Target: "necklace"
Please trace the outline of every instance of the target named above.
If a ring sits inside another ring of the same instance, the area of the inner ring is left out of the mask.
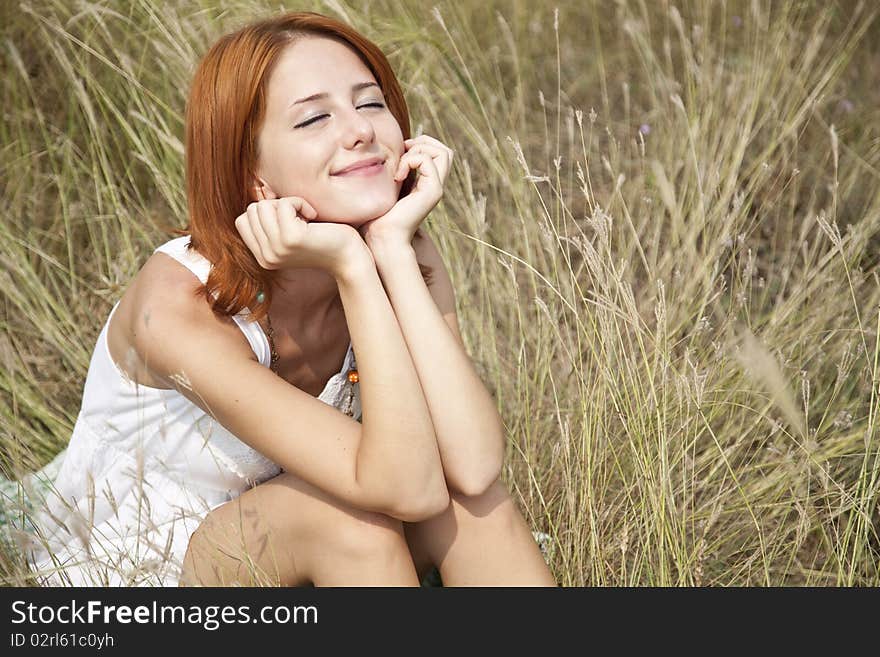
[[[352,360],[351,365],[347,372],[348,394],[346,402],[346,406],[343,412],[350,417],[353,417],[354,384],[358,383],[359,377],[354,356],[354,352],[352,348]],[[266,316],[267,324],[266,334],[270,345],[270,370],[277,375],[278,373],[276,368],[279,357],[275,346],[274,335],[274,330],[272,326],[270,314],[267,312]]]
[[[274,339],[274,331],[271,322],[271,318],[268,311],[266,316],[267,324],[267,330],[266,332],[270,347],[271,356],[270,361],[270,370],[277,374],[276,364],[279,359],[276,349]]]

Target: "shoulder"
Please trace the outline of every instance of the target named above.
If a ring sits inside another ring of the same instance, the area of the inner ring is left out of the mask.
[[[165,253],[155,252],[150,256],[136,276],[127,295],[131,295],[129,317],[132,325],[145,321],[145,317],[157,313],[187,318],[198,314],[197,301],[197,291],[201,284],[198,278],[184,265]]]
[[[161,251],[156,251],[148,258],[135,279],[140,297],[149,298],[163,297],[172,302],[189,295],[194,295],[201,282],[190,269],[170,255]]]
[[[149,376],[173,386],[173,381],[168,377],[181,366],[180,359],[198,360],[212,354],[223,353],[225,358],[240,356],[256,361],[256,357],[245,337],[232,318],[215,313],[205,297],[198,294],[201,282],[188,268],[167,254],[158,252],[151,255],[138,274],[132,286],[130,304],[121,328]]]

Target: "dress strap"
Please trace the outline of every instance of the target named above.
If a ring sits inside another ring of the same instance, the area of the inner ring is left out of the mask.
[[[211,263],[194,249],[189,248],[190,240],[190,236],[185,235],[180,237],[173,239],[157,247],[154,252],[162,252],[172,257],[188,268],[199,280],[202,284],[206,283],[209,274],[212,267]]]

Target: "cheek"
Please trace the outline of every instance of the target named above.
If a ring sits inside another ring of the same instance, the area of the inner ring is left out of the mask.
[[[381,143],[385,144],[388,149],[400,156],[405,152],[402,131],[394,118],[392,117],[387,121],[383,122],[382,125],[376,127],[378,136]]]
[[[271,165],[270,177],[274,176],[278,189],[288,196],[302,196],[305,190],[315,185],[320,181],[322,172],[326,169],[326,159],[316,154],[310,149],[297,146],[291,146],[277,149]]]

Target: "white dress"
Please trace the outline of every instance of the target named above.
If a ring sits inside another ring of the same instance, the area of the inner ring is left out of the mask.
[[[176,586],[190,537],[209,511],[281,472],[280,467],[247,445],[176,390],[158,389],[133,383],[112,360],[107,344],[107,328],[118,301],[108,316],[91,357],[80,411],[52,491],[33,521],[54,556],[53,560],[43,544],[26,549],[29,563],[43,586]],[[189,235],[170,240],[156,249],[177,259],[204,283],[212,264],[188,247]],[[330,379],[318,399],[342,409],[348,398],[347,370],[355,365],[351,343],[339,372]],[[267,337],[257,322],[247,322],[247,308],[233,318],[249,342],[260,363],[269,367],[270,351]],[[354,383],[353,418],[361,417],[359,385]]]

